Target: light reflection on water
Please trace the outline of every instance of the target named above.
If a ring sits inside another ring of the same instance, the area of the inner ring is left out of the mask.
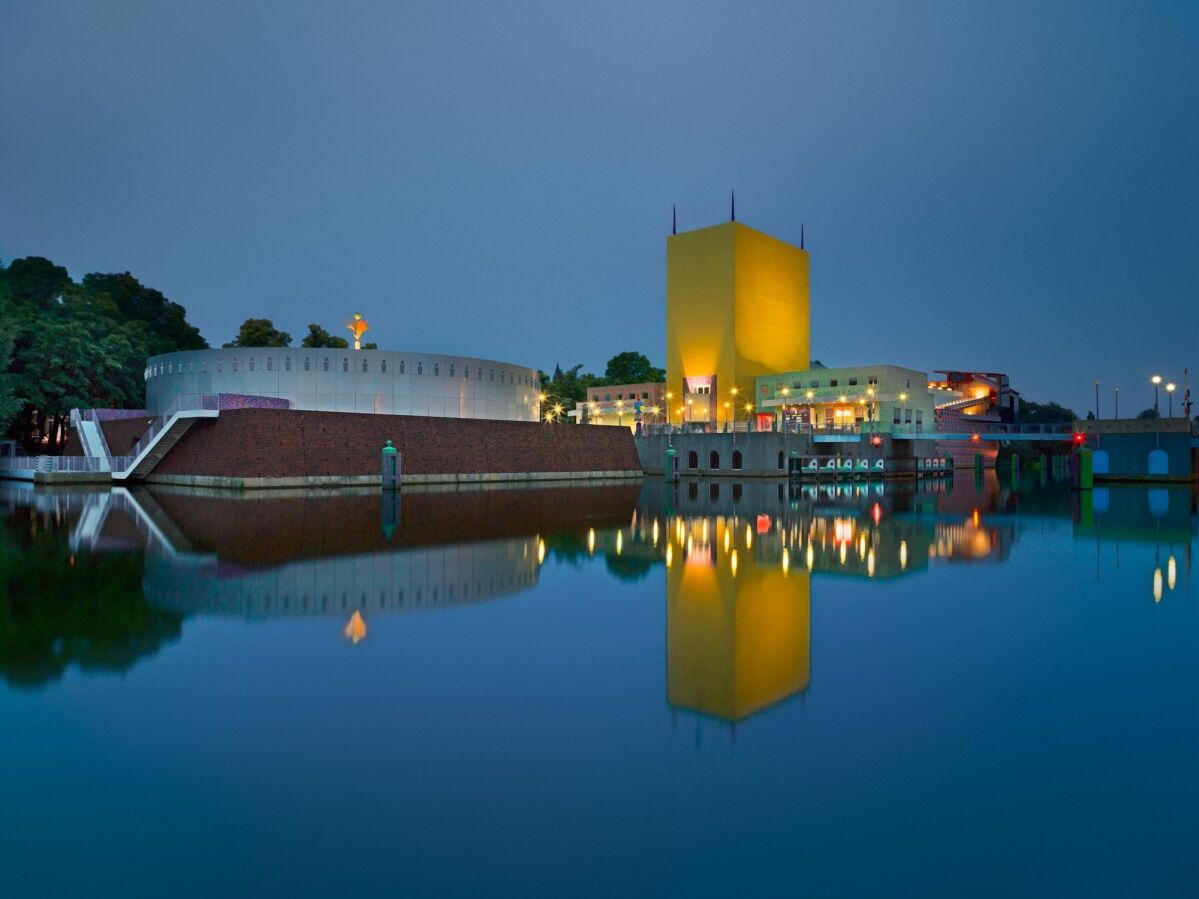
[[[1150,881],[1171,891],[1187,872],[1199,733],[1193,693],[1198,629],[1191,586],[1196,501],[1192,491],[1114,487],[1078,494],[1052,482],[989,477],[918,483],[791,485],[774,481],[646,481],[644,485],[479,492],[240,496],[178,492],[48,493],[2,484],[5,600],[0,607],[0,712],[18,737],[3,747],[15,810],[36,801],[81,835],[104,826],[113,801],[131,832],[157,845],[158,887],[171,882],[205,820],[171,813],[193,802],[239,838],[265,840],[273,855],[259,882],[272,890],[319,894],[341,887],[459,893],[751,889],[791,883],[797,859],[813,892],[852,892],[920,882],[927,893],[955,892],[984,865],[998,878],[972,891],[1066,883],[1106,893]],[[15,884],[83,888],[68,865],[47,881],[35,810],[0,827],[1,844],[18,848]],[[79,861],[113,889],[131,861],[121,848],[78,848]],[[353,822],[356,836],[330,837],[324,857],[299,854],[293,839],[334,820]],[[1075,833],[1058,855],[1020,866],[995,858],[994,845],[1009,845],[1011,861],[1061,838]],[[53,776],[46,759],[98,757],[84,782]],[[158,771],[168,804],[129,788],[146,768]],[[375,792],[350,799],[337,776],[352,766]],[[252,779],[253,758],[286,752],[265,782]],[[198,757],[190,747],[233,729],[227,749]],[[385,746],[395,763],[375,768],[359,741]],[[879,866],[848,865],[866,835]],[[383,854],[347,875],[343,865],[369,847]],[[1098,858],[1094,842],[1121,840],[1123,855]],[[941,845],[934,872],[916,846]],[[181,887],[203,894],[219,881],[199,878]],[[210,789],[236,785],[236,801]],[[248,860],[225,847],[234,870]]]

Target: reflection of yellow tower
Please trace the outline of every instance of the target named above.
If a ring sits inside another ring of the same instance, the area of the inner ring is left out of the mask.
[[[728,720],[737,721],[807,688],[809,679],[810,647],[810,574],[794,565],[786,573],[781,564],[757,562],[751,550],[723,550],[724,523],[717,519],[714,541],[709,546],[696,543],[685,561],[677,561],[667,569],[667,698],[671,705],[688,708]]]
[[[809,253],[737,222],[727,223],[671,236],[667,240],[667,389],[683,400],[690,420],[723,421],[753,399],[755,377],[809,368]]]

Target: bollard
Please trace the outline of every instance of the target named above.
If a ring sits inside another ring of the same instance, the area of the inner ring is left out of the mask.
[[[387,440],[381,452],[381,489],[386,490],[398,490],[401,485],[401,458],[400,454],[393,445],[391,440]]]
[[[381,526],[385,539],[390,540],[398,526],[400,519],[400,490],[385,490],[382,495]]]
[[[983,457],[980,451],[974,454],[974,470],[980,473],[983,469]]]

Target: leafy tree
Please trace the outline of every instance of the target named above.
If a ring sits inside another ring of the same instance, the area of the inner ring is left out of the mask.
[[[348,341],[344,338],[333,335],[316,323],[308,324],[309,333],[302,339],[301,346],[308,348],[348,348]]]
[[[175,350],[204,348],[207,344],[196,329],[186,321],[184,308],[129,275],[88,274],[79,285],[71,281],[67,270],[41,257],[28,257],[0,267],[0,428],[22,442],[28,452],[54,452],[58,447],[71,406],[121,406],[141,409],[145,404],[145,387],[142,375],[146,356]]]
[[[1155,408],[1150,407],[1139,412],[1136,417],[1138,419],[1155,419],[1159,417],[1159,413]]]
[[[652,366],[646,354],[633,351],[626,351],[616,355],[608,361],[605,373],[605,380],[610,384],[627,384],[665,381],[665,370]]]
[[[243,321],[237,336],[232,342],[225,344],[226,347],[286,347],[291,345],[291,336],[286,332],[276,329],[270,319],[251,319]]]
[[[85,291],[98,297],[105,297],[110,300],[121,318],[144,322],[147,327],[147,356],[182,350],[206,349],[208,345],[197,328],[186,321],[186,311],[184,307],[167,299],[160,291],[143,286],[130,272],[119,274],[89,274],[84,277],[82,284]]]
[[[1024,423],[1037,424],[1055,424],[1074,422],[1078,417],[1074,411],[1055,402],[1039,403],[1029,400],[1021,400],[1019,410],[1020,421]]]

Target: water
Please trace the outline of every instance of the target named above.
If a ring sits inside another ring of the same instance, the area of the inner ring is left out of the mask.
[[[781,489],[775,482],[664,484],[465,493],[258,496],[50,493],[0,483],[0,797],[0,896],[327,895],[901,894],[1193,895],[1199,795],[1199,626],[1193,568],[1195,499],[1190,491],[1114,488],[1080,496],[1057,484],[957,477],[954,482]]]

